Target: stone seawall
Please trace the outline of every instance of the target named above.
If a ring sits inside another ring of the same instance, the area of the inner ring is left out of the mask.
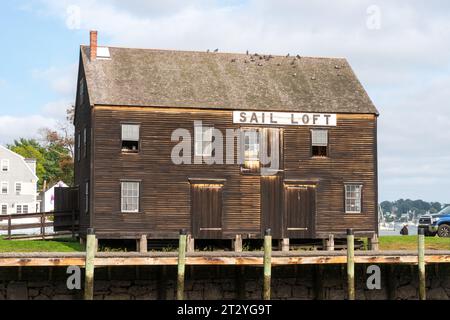
[[[108,300],[137,300],[174,299],[176,290],[176,267],[121,267],[97,268],[95,274],[95,299]],[[343,300],[346,296],[346,266],[285,266],[274,267],[272,281],[272,299],[308,300],[317,299]],[[185,290],[186,298],[191,300],[242,299],[260,299],[262,286],[262,268],[252,267],[194,267],[187,267]],[[58,267],[49,268],[45,267],[0,268],[0,300],[8,299],[53,300],[82,299],[83,290],[68,290],[66,283],[67,277],[66,268]],[[381,266],[381,290],[370,290],[366,288],[367,273],[367,265],[357,265],[355,270],[356,280],[356,298],[363,300],[398,299],[418,299],[418,275],[416,266],[385,265]],[[450,265],[428,265],[427,270],[427,299],[450,299]]]

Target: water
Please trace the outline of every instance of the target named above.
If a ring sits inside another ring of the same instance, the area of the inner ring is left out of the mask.
[[[380,236],[402,236],[400,235],[400,231],[403,227],[404,223],[395,223],[394,228],[396,229],[384,230],[383,230],[380,228],[379,234],[380,232]],[[418,227],[414,225],[408,225],[409,235],[417,235],[418,233]]]

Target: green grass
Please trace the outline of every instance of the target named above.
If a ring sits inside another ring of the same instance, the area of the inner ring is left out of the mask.
[[[417,236],[381,236],[379,242],[380,250],[417,250],[417,243],[418,239]],[[427,250],[450,250],[450,238],[426,237],[425,240],[425,246]]]
[[[46,240],[5,240],[0,237],[0,252],[75,252],[84,250],[80,244],[70,239]]]

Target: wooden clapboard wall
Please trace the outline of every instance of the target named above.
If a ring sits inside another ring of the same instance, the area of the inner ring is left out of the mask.
[[[222,212],[222,238],[233,238],[237,233],[250,237],[261,237],[263,228],[280,222],[275,220],[268,223],[261,210],[272,206],[272,217],[282,216],[282,212],[277,213],[278,205],[267,202],[266,194],[281,199],[283,194],[271,191],[277,184],[282,191],[283,180],[312,181],[317,183],[316,196],[315,236],[324,236],[330,232],[343,232],[349,227],[363,231],[376,231],[377,212],[376,167],[376,117],[372,115],[338,115],[338,127],[329,127],[329,159],[311,159],[310,140],[310,127],[282,127],[284,167],[279,179],[274,182],[256,175],[242,175],[239,165],[218,164],[214,165],[174,165],[171,161],[171,151],[176,142],[170,141],[173,130],[180,128],[187,129],[193,137],[193,120],[201,120],[205,126],[213,126],[223,132],[228,128],[239,128],[232,121],[232,112],[225,110],[186,109],[95,106],[92,112],[93,141],[90,149],[93,153],[92,164],[91,223],[100,237],[124,237],[135,238],[137,234],[145,233],[154,238],[176,238],[181,228],[192,230],[191,178],[227,180],[221,192]],[[140,213],[120,213],[120,181],[125,179],[140,180],[141,185]],[[136,154],[121,154],[120,124],[125,122],[139,123],[141,127],[140,153]],[[363,183],[363,213],[357,214],[344,214],[344,185],[347,181]],[[90,173],[88,163],[78,165],[77,182],[81,183]]]

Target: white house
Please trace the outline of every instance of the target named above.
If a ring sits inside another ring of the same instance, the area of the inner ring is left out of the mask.
[[[36,159],[27,159],[0,145],[0,214],[33,213],[39,211],[37,199],[37,186],[38,178],[36,175]]]
[[[66,188],[69,186],[62,181],[59,181],[59,182],[52,186],[52,187],[45,191],[40,193],[39,198],[40,202],[40,206],[41,212],[50,212],[54,211],[54,196],[55,188],[57,187],[61,187]]]

